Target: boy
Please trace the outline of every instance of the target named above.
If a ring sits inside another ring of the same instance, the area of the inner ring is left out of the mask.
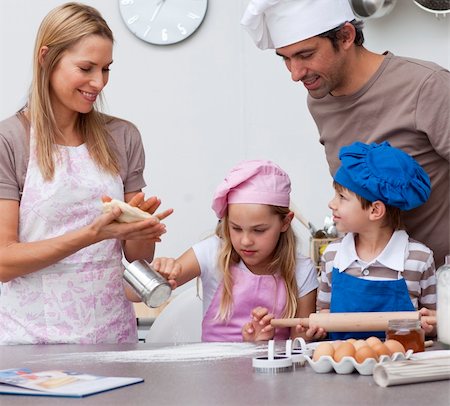
[[[322,270],[317,305],[319,311],[349,312],[413,311],[424,306],[421,312],[425,315],[436,308],[436,289],[435,268],[432,251],[424,245],[410,238],[401,227],[401,211],[415,208],[426,202],[429,196],[431,187],[428,175],[413,158],[401,150],[390,146],[389,142],[366,144],[356,142],[348,146],[342,147],[339,154],[341,165],[334,178],[335,196],[329,203],[338,231],[347,233],[344,237],[329,244],[322,257]],[[376,335],[384,338],[385,332],[368,332],[364,333],[330,333],[330,339],[361,338]],[[324,338],[324,329],[312,327],[307,330],[307,337]],[[435,329],[423,322],[423,327],[428,334],[433,335]]]

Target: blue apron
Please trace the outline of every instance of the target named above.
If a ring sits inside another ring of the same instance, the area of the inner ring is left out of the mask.
[[[332,271],[332,285],[330,309],[330,313],[355,312],[370,312],[411,311],[415,310],[409,295],[405,279],[376,281],[363,279],[341,272],[334,267]],[[343,340],[349,338],[363,339],[374,336],[385,339],[385,331],[379,331],[377,332],[333,332],[328,334],[331,340]]]

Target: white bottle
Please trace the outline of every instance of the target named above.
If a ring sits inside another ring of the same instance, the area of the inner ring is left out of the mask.
[[[444,344],[450,346],[450,255],[445,256],[445,264],[440,267],[439,268],[436,273],[437,277],[437,332],[439,341]]]

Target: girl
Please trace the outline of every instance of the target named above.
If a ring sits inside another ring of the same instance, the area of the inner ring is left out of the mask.
[[[112,62],[113,36],[109,27],[96,9],[77,3],[67,3],[52,10],[41,23],[35,44],[33,80],[27,105],[18,113],[0,123],[0,260],[0,281],[4,282],[0,298],[0,344],[71,343],[102,343],[137,342],[137,327],[132,305],[124,295],[122,249],[128,261],[153,258],[155,243],[165,231],[164,225],[158,222],[172,212],[166,211],[154,218],[136,223],[120,224],[114,220],[121,215],[120,209],[101,215],[101,199],[106,195],[125,201],[152,214],[161,202],[155,197],[146,200],[140,191],[143,187],[144,153],[139,132],[131,123],[99,113],[94,107],[108,81],[110,66]]]
[[[220,220],[214,236],[196,244],[176,260],[167,258],[154,259],[153,267],[167,278],[174,288],[196,277],[201,276],[203,288],[203,308],[202,341],[222,341],[265,340],[272,338],[275,332],[262,320],[261,329],[258,322],[252,330],[246,324],[252,311],[265,314],[269,312],[268,317],[306,317],[315,310],[316,289],[318,285],[316,271],[311,260],[297,253],[296,237],[291,226],[293,214],[289,209],[290,179],[282,169],[270,161],[253,160],[243,162],[234,167],[215,192],[212,207]],[[279,329],[274,336],[279,339],[287,339],[290,335],[289,329]]]

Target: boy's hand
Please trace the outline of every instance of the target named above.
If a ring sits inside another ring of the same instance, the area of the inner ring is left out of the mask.
[[[428,336],[433,337],[436,335],[436,326],[428,323],[425,319],[426,318],[421,318],[421,328],[426,332],[424,333]],[[422,316],[432,316],[436,317],[436,311],[425,308],[421,308],[420,310],[419,308],[419,314]]]

